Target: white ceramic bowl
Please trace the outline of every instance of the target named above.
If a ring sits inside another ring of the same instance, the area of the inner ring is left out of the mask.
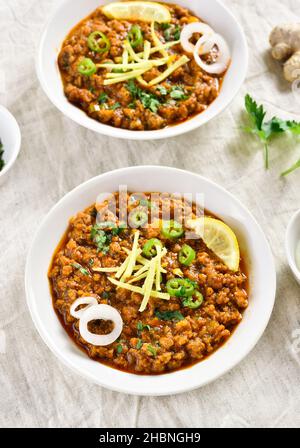
[[[269,246],[261,229],[249,211],[227,191],[214,183],[198,175],[185,171],[166,167],[142,166],[121,169],[103,174],[88,181],[77,187],[58,202],[43,221],[36,235],[27,260],[25,280],[27,299],[32,318],[43,340],[62,362],[87,379],[113,390],[142,395],[165,395],[178,393],[199,387],[215,379],[230,369],[245,357],[261,337],[270,317],[275,297],[276,277],[273,259]],[[242,321],[227,342],[212,355],[203,361],[189,368],[162,375],[152,376],[140,376],[119,371],[92,360],[73,343],[61,325],[53,309],[47,276],[47,272],[55,249],[66,229],[69,218],[94,203],[99,193],[118,191],[119,185],[128,185],[128,191],[150,191],[192,193],[203,193],[206,208],[225,220],[236,231],[242,251],[245,255],[250,278],[250,291],[249,306],[245,312]]]
[[[300,270],[297,266],[296,261],[296,251],[297,245],[300,240],[300,210],[298,210],[292,217],[287,227],[285,239],[285,243],[286,255],[290,268],[296,280],[300,285]]]
[[[98,7],[109,2],[105,0],[64,0],[49,21],[42,36],[37,57],[37,74],[43,89],[49,98],[60,111],[80,125],[102,134],[120,138],[145,140],[172,137],[192,130],[204,124],[217,115],[228,106],[239,90],[245,78],[248,64],[248,51],[245,37],[241,28],[233,16],[224,5],[217,0],[178,0],[164,1],[168,3],[175,3],[187,7],[209,24],[218,32],[223,35],[229,45],[232,57],[232,62],[227,72],[219,95],[206,111],[181,124],[163,129],[152,131],[136,131],[120,129],[100,123],[90,118],[82,111],[68,102],[64,94],[62,83],[57,63],[57,57],[64,39],[70,30],[81,20]]]
[[[4,151],[3,158],[5,162],[4,168],[0,172],[0,186],[6,178],[8,173],[12,167],[17,158],[18,154],[20,150],[21,142],[21,135],[19,127],[17,122],[12,114],[4,107],[0,105],[0,138],[2,142]]]

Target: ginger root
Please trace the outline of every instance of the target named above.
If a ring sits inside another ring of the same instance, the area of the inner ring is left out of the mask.
[[[284,62],[283,69],[285,79],[290,82],[300,79],[300,23],[293,24],[283,24],[275,27],[271,33],[269,38],[272,49],[272,55],[274,59]]]

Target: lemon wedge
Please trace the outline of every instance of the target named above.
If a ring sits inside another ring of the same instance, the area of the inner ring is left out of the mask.
[[[105,15],[109,18],[117,19],[122,20],[138,20],[146,22],[152,22],[165,23],[171,21],[171,15],[169,9],[163,5],[155,2],[139,1],[127,1],[123,2],[113,2],[103,6],[102,10]]]
[[[195,231],[203,240],[208,248],[214,252],[224,263],[227,267],[233,271],[237,271],[239,269],[240,257],[239,245],[236,236],[230,227],[223,222],[217,219],[206,216],[192,220],[187,223],[188,227]]]

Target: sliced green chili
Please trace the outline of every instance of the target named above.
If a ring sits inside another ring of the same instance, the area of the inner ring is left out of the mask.
[[[147,223],[148,219],[148,214],[145,212],[141,210],[136,210],[130,213],[129,222],[131,226],[131,227],[136,228],[142,227],[143,225]]]
[[[195,287],[193,283],[188,279],[181,279],[174,278],[169,280],[168,281],[166,285],[167,291],[170,296],[177,297],[189,297],[193,295],[195,290]]]
[[[139,25],[135,24],[131,27],[127,37],[130,44],[132,48],[136,48],[137,47],[143,43],[143,36],[142,31]]]
[[[153,239],[148,240],[143,247],[143,252],[142,250],[143,255],[149,258],[156,256],[157,254],[156,246],[158,246],[162,247],[162,244],[160,240],[156,238],[151,238]]]
[[[99,53],[104,53],[108,51],[110,49],[111,45],[110,41],[107,36],[103,33],[99,31],[93,31],[89,36],[87,42],[89,48],[93,51]]]
[[[90,76],[97,72],[97,68],[93,61],[89,58],[83,58],[79,63],[77,67],[78,72],[82,75]]]
[[[172,220],[168,221],[162,221],[162,226],[161,230],[162,234],[165,238],[171,239],[178,238],[182,236],[184,232],[184,230],[180,224],[176,221]]]
[[[184,244],[181,249],[178,256],[178,259],[180,263],[186,266],[189,266],[194,260],[196,256],[196,254],[193,248],[190,246],[186,244]]]
[[[198,291],[194,291],[193,295],[184,299],[182,302],[183,306],[186,307],[193,309],[197,309],[198,308],[202,305],[203,299],[203,295]]]

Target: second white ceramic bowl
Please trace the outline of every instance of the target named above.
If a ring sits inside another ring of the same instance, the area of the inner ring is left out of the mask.
[[[49,21],[42,36],[38,52],[36,65],[38,77],[42,87],[49,98],[61,112],[79,124],[98,133],[120,138],[141,140],[156,139],[171,137],[190,131],[206,123],[216,116],[228,106],[239,90],[245,78],[248,65],[248,51],[245,36],[239,24],[229,10],[218,0],[165,0],[165,3],[176,3],[191,10],[225,38],[231,51],[232,61],[224,79],[220,94],[214,102],[202,113],[180,124],[155,131],[135,131],[122,129],[103,124],[89,117],[81,110],[70,103],[64,95],[62,83],[57,63],[57,57],[64,39],[73,27],[98,7],[109,2],[105,0],[64,0]]]
[[[234,366],[246,356],[260,338],[269,320],[274,303],[276,284],[276,277],[273,259],[269,246],[263,232],[249,211],[227,191],[214,183],[198,175],[185,171],[167,167],[143,166],[122,169],[103,174],[88,181],[76,188],[59,201],[47,216],[39,228],[28,256],[25,277],[27,300],[32,318],[43,340],[62,362],[85,378],[105,387],[127,393],[143,395],[165,395],[178,393],[196,388],[216,379]],[[118,190],[120,185],[127,185],[128,191],[134,192],[145,191],[188,193],[204,195],[205,207],[218,216],[231,226],[237,235],[242,252],[245,256],[249,275],[249,305],[243,315],[243,319],[227,342],[211,356],[189,368],[162,375],[135,375],[114,369],[92,360],[75,345],[63,329],[53,309],[47,274],[54,251],[66,229],[70,217],[94,203],[97,197],[99,202],[110,193]]]

